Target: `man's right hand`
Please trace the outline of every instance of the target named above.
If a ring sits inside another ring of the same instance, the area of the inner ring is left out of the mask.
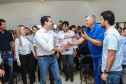
[[[71,47],[73,45],[67,41],[67,44],[63,45],[61,45],[67,49]]]
[[[17,62],[17,65],[20,66],[21,66],[21,62]]]
[[[62,52],[66,51],[67,48],[62,46],[62,48],[60,45],[58,48],[57,46],[57,51]]]
[[[0,69],[0,77],[4,76],[5,72],[5,71]]]

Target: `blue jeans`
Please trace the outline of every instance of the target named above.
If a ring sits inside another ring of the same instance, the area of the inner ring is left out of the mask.
[[[106,84],[120,84],[120,78],[122,74],[122,71],[110,71],[110,72],[107,78]]]
[[[52,57],[38,57],[38,63],[40,71],[40,84],[46,84],[46,79],[48,72],[49,68],[50,68],[52,72],[55,79],[55,83],[58,84],[62,84],[62,82],[60,76],[59,68],[58,63],[56,58],[57,57],[53,55]]]
[[[68,77],[73,78],[74,72],[74,55],[72,54],[68,55],[62,55],[61,58],[62,59],[64,72],[66,77],[68,78],[70,78]],[[69,65],[69,71],[68,69],[67,62]]]
[[[13,84],[14,84],[13,75],[13,52],[11,51],[7,53],[1,53],[2,63],[6,63],[5,62],[9,64],[11,68],[10,74],[11,78],[11,79],[10,83]]]
[[[97,58],[93,58],[93,65],[94,69],[95,79],[96,84],[102,84],[102,81],[100,71],[100,65],[102,62],[102,57],[95,57]]]

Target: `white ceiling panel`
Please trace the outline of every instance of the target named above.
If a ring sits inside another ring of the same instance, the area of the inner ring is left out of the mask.
[[[25,2],[41,2],[41,0],[5,0],[0,0],[0,3],[12,3]],[[42,0],[43,1],[95,1],[93,0]]]

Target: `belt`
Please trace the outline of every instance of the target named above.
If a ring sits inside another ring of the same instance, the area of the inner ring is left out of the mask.
[[[26,56],[29,56],[31,54],[26,54]]]
[[[7,53],[11,51],[12,50],[7,50],[9,51],[0,51],[0,53]]]
[[[54,55],[52,54],[53,55],[49,55],[37,56],[40,57],[52,57]]]

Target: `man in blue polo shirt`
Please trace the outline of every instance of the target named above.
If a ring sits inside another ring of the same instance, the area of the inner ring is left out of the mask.
[[[94,69],[95,79],[96,84],[102,84],[102,81],[100,71],[100,65],[102,62],[102,47],[104,36],[104,34],[105,30],[101,27],[102,26],[95,23],[96,21],[96,19],[94,15],[88,15],[87,17],[86,15],[86,20],[85,25],[86,23],[87,28],[84,33],[84,35],[82,32],[81,37],[83,38],[79,38],[81,39],[74,41],[76,42],[69,43],[68,41],[68,44],[64,45],[69,48],[70,47],[72,46],[81,44],[84,40],[87,40],[88,42],[89,49],[91,53],[93,60],[93,65]]]
[[[12,35],[9,31],[6,30],[6,21],[2,19],[0,19],[0,51],[3,64],[5,61],[10,65],[11,69],[10,74],[11,78],[10,81],[11,79],[10,84],[14,84],[13,75],[13,54],[12,49],[14,52],[14,59],[15,57],[15,48],[14,41]]]

